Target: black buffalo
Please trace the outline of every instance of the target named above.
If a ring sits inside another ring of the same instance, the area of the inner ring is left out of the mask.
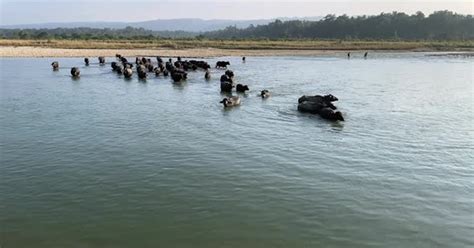
[[[219,68],[227,68],[228,65],[230,65],[230,62],[226,61],[218,61],[217,63],[216,61],[216,66],[214,67]]]
[[[249,89],[247,85],[237,84],[236,87],[236,91],[242,93],[246,93],[244,92],[249,90]]]
[[[234,72],[231,70],[227,70],[225,71],[225,75],[226,75],[230,78],[232,79],[234,76]]]
[[[226,81],[222,82],[221,80],[220,89],[221,87],[221,92],[225,92],[230,93],[232,92],[233,84],[229,82],[224,82]]]
[[[55,71],[59,69],[59,62],[55,61],[54,62],[53,61],[51,65],[53,69]]]
[[[73,78],[74,77],[76,78],[80,76],[80,72],[79,68],[75,67],[72,67],[70,72]]]

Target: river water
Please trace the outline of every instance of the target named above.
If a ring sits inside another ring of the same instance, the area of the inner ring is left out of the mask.
[[[1,58],[0,147],[0,247],[363,247],[474,247],[474,169],[473,58],[428,55],[424,53],[371,53],[366,61],[357,53],[349,60],[344,56],[298,57],[248,57],[246,63],[235,57],[207,59],[212,64],[219,60],[229,60],[237,82],[249,85],[250,92],[241,96],[242,106],[225,110],[219,102],[224,96],[219,92],[219,78],[223,71],[212,68],[212,81],[204,81],[204,71],[190,72],[186,83],[175,84],[169,79],[152,75],[145,81],[125,79],[112,72],[109,65],[99,66],[94,58],[90,67],[83,66],[82,58]],[[302,94],[328,94],[338,96],[336,104],[346,118],[345,122],[333,123],[311,115],[297,112],[297,100]],[[72,66],[80,66],[82,76],[77,81],[70,78],[69,71]],[[264,101],[256,95],[263,89],[271,90],[272,96]],[[53,73],[50,63],[58,60],[62,69]]]

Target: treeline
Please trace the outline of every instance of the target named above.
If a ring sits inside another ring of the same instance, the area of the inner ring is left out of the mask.
[[[428,40],[474,40],[474,19],[472,15],[462,15],[447,11],[438,11],[426,16],[421,12],[411,15],[399,12],[385,13],[375,16],[360,16],[350,17],[346,15],[337,16],[329,15],[318,21],[302,21],[298,20],[286,21],[277,20],[267,25],[250,26],[242,29],[232,26],[216,31],[201,33],[195,33],[183,31],[153,31],[142,28],[127,27],[122,29],[100,28],[67,28],[45,29],[0,29],[0,38],[7,39],[95,39],[99,40],[110,39],[120,40],[129,39],[151,40],[162,38],[186,38],[209,39],[345,39],[398,40],[415,40],[419,39]]]
[[[153,31],[142,28],[127,27],[122,29],[101,28],[93,28],[82,27],[78,28],[66,28],[44,29],[0,29],[0,37],[4,39],[79,39],[83,40],[90,39],[102,40],[107,39],[117,40],[126,39],[139,39],[143,40],[161,38],[191,38],[196,36],[196,33],[181,31]]]
[[[474,39],[474,20],[472,15],[464,15],[456,14],[450,11],[437,11],[426,17],[421,11],[413,15],[397,12],[389,13],[385,13],[375,16],[360,16],[350,17],[346,15],[337,16],[333,15],[328,15],[319,21],[302,21],[296,20],[283,22],[278,20],[266,25],[251,26],[244,29],[239,29],[232,26],[225,29],[204,34],[204,36],[209,38],[230,39],[258,39],[262,38],[273,39],[279,38],[294,39],[388,39],[400,39],[407,40],[424,39],[447,40],[457,40]]]

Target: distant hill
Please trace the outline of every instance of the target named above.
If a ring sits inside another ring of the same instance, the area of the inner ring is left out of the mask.
[[[39,29],[70,28],[84,27],[93,28],[106,28],[121,29],[128,26],[138,28],[142,28],[153,31],[175,31],[198,32],[205,32],[223,29],[229,26],[234,26],[238,28],[246,28],[252,25],[264,25],[270,23],[276,19],[234,20],[228,20],[220,19],[208,20],[193,18],[187,19],[161,19],[138,22],[80,22],[58,23],[23,24],[21,25],[2,25],[0,28],[7,29]],[[296,19],[307,20],[318,20],[322,18],[318,17],[307,17],[305,18],[277,18],[281,20],[292,20]]]

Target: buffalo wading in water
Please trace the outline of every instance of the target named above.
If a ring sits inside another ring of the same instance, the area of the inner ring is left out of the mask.
[[[338,109],[331,103],[339,99],[331,94],[322,96],[321,95],[309,96],[303,96],[298,99],[298,111],[303,112],[311,113],[320,115],[322,118],[334,121],[344,121],[344,119],[341,112],[333,110]]]
[[[231,93],[233,88],[233,84],[229,82],[224,81],[220,83],[220,86],[221,92]]]
[[[179,82],[187,79],[187,73],[181,70],[175,70],[171,72],[171,77],[174,82]]]
[[[330,94],[327,95],[323,96],[319,95],[309,96],[304,95],[298,99],[298,103],[302,103],[306,101],[312,103],[319,105],[322,107],[328,107],[332,109],[336,109],[336,106],[331,103],[338,100],[338,98]]]
[[[146,67],[142,64],[141,64],[137,66],[137,72],[139,79],[146,79],[147,75],[146,71]]]
[[[240,93],[246,93],[244,92],[249,90],[249,89],[247,85],[237,84],[236,87],[236,91]]]
[[[270,92],[267,90],[265,89],[260,92],[260,96],[263,98],[268,98],[270,96]]]
[[[89,58],[85,57],[87,58],[84,58],[84,60],[85,66],[89,66]]]
[[[105,57],[101,56],[99,58],[98,56],[99,63],[100,65],[104,65],[105,63]]]
[[[80,72],[79,68],[75,67],[72,67],[70,72],[72,76],[72,77],[77,78],[80,76]]]
[[[231,78],[228,76],[224,74],[224,75],[221,76],[220,81],[223,82],[228,82],[232,84],[233,84],[233,82],[232,78]]]
[[[229,61],[219,61],[217,62],[216,63],[215,69],[216,68],[228,68],[226,67],[231,64],[230,63]]]
[[[131,78],[133,73],[133,70],[130,68],[124,68],[123,73],[124,77],[127,78]]]
[[[339,111],[334,111],[333,109],[329,108],[322,108],[319,112],[319,114],[322,118],[333,121],[344,121],[344,119],[341,112]]]
[[[59,68],[59,62],[55,61],[54,62],[53,61],[51,65],[53,69],[55,71],[57,71]]]
[[[234,72],[231,70],[226,70],[225,72],[225,76],[226,74],[229,78],[233,79],[234,77]]]
[[[159,76],[161,72],[160,68],[159,67],[155,67],[154,70],[155,76]]]
[[[211,76],[210,72],[208,71],[210,70],[206,70],[205,75],[206,76],[204,76],[206,80],[210,80]]]

